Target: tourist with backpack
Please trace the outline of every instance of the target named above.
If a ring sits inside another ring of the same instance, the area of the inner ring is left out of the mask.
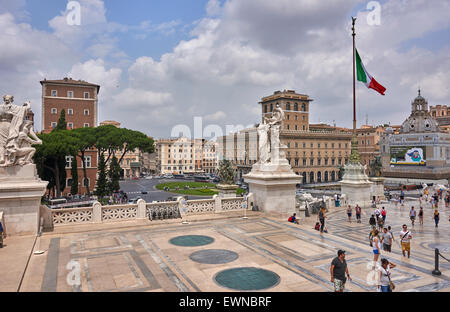
[[[299,224],[299,222],[297,218],[296,217],[296,213],[294,213],[290,218],[289,216],[288,222]]]

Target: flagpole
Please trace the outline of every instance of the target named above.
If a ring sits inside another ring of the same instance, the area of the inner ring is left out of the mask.
[[[353,48],[353,133],[351,147],[351,151],[350,162],[354,164],[356,164],[360,163],[360,156],[358,152],[358,145],[356,129],[356,90],[355,67],[355,62],[356,64],[355,55],[356,50],[355,43],[355,37],[356,35],[355,30],[355,26],[356,18],[352,17],[352,26]]]

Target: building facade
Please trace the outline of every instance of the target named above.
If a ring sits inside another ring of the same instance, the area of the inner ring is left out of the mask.
[[[169,173],[176,174],[191,174],[214,173],[216,170],[217,164],[215,150],[216,152],[216,142],[209,142],[203,139],[197,139],[179,138],[177,139],[167,139],[157,140],[155,144],[156,164],[157,169],[156,171],[161,174],[165,174]]]
[[[363,125],[360,129],[357,129],[358,149],[361,159],[361,164],[366,166],[366,174],[370,176],[374,174],[372,171],[371,164],[374,161],[375,157],[380,155],[380,141],[381,137],[385,132],[385,126],[379,126],[375,127],[367,125]]]
[[[433,182],[440,183],[447,183],[450,176],[450,134],[442,131],[437,120],[428,109],[428,103],[420,94],[420,89],[419,94],[414,100],[411,105],[411,114],[403,123],[398,134],[391,129],[387,129],[381,140],[382,168],[382,174],[390,180],[402,184],[412,183],[412,184]]]
[[[350,158],[352,133],[347,129],[321,124],[315,125],[309,123],[309,105],[313,101],[308,95],[298,94],[293,90],[275,91],[271,96],[263,97],[260,103],[262,110],[262,117],[272,114],[273,109],[278,105],[284,110],[285,114],[280,134],[281,143],[287,146],[286,156],[295,173],[302,176],[302,184],[308,184],[326,182],[332,182],[340,180],[342,173],[341,169]],[[224,157],[232,162],[236,171],[236,179],[241,181],[243,176],[251,171],[252,165],[259,160],[257,128],[249,128],[234,134],[230,134],[219,139],[218,158]]]
[[[65,78],[61,80],[46,80],[40,81],[42,88],[42,132],[47,133],[51,132],[56,126],[62,110],[64,109],[68,130],[84,127],[96,127],[98,116],[98,94],[101,86],[80,80],[74,80],[71,78]],[[86,179],[84,179],[84,174],[83,165],[80,157],[77,157],[78,175],[79,184],[78,188],[80,194],[87,194],[86,185],[92,193],[95,188],[97,175],[97,168],[98,154],[96,150],[88,150],[85,155]],[[70,194],[70,190],[72,182],[71,171],[71,164],[73,156],[66,156],[66,187],[63,192],[64,196]]]

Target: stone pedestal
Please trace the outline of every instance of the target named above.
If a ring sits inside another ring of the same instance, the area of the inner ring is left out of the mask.
[[[384,190],[384,184],[385,178],[381,177],[370,177],[369,180],[370,181],[374,184],[372,184],[371,194],[371,198],[373,198],[373,196],[382,200],[385,199]]]
[[[29,165],[0,168],[0,211],[4,211],[4,224],[5,232],[9,235],[33,235],[38,233],[39,225],[39,216],[41,197],[44,195],[48,182],[40,180],[37,174],[36,168],[34,164]]]
[[[371,192],[373,183],[369,181],[368,177],[365,173],[366,166],[359,164],[350,163],[344,167],[345,171],[343,179],[340,183],[341,187],[341,194],[346,194],[346,201],[348,205],[354,206],[357,204],[362,208],[367,207],[371,207]]]
[[[237,185],[219,184],[218,183],[217,188],[219,191],[219,197],[224,198],[236,197],[237,196],[236,194],[238,187]]]
[[[281,218],[287,218],[296,211],[296,184],[301,183],[301,176],[295,174],[292,170],[287,160],[283,159],[276,163],[262,164],[258,163],[254,164],[250,173],[244,176],[244,181],[249,184],[249,191],[254,194],[254,204],[258,206],[259,210],[269,213],[273,213]]]

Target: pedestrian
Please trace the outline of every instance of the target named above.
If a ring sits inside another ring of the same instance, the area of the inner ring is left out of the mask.
[[[384,227],[383,232],[382,240],[383,246],[383,250],[386,251],[391,252],[392,240],[393,238],[391,234],[386,227],[385,229]]]
[[[6,238],[6,233],[5,235],[3,227],[1,220],[0,218],[0,248],[3,248],[3,240],[5,236]]]
[[[386,215],[386,211],[384,206],[383,206],[381,211],[381,215],[383,219],[383,223],[385,223]]]
[[[350,205],[348,205],[347,212],[348,218],[348,222],[352,223],[351,222],[352,212],[352,209]]]
[[[412,206],[409,214],[410,215],[410,219],[413,227],[414,227],[414,224],[416,215],[416,211],[414,210],[414,206]]]
[[[423,207],[420,207],[419,213],[418,213],[420,225],[423,225],[423,217],[424,213],[423,211]]]
[[[290,222],[294,223],[299,224],[299,222],[296,216],[296,213],[294,213],[290,218],[289,216],[288,222]]]
[[[372,214],[369,220],[369,224],[373,227],[371,228],[374,229],[376,228],[376,221],[375,216],[376,215]]]
[[[375,213],[376,219],[378,219],[381,214],[380,210],[378,209],[380,208],[377,208],[374,213]]]
[[[433,218],[435,222],[435,226],[436,228],[438,227],[439,219],[440,219],[438,210],[437,209],[434,211]]]
[[[404,202],[405,194],[402,188],[400,195],[400,202],[402,207],[404,206]]]
[[[325,208],[323,207],[321,207],[319,212],[318,219],[319,217],[319,221],[321,225],[320,229],[320,233],[323,233],[325,225],[325,217],[326,219],[325,212]]]
[[[357,223],[361,223],[361,207],[357,204],[355,208],[355,212],[357,221]]]
[[[381,264],[378,289],[380,289],[382,293],[383,292],[392,292],[393,289],[394,291],[395,286],[392,281],[391,278],[391,274],[390,269],[395,268],[396,265],[383,258],[382,260],[381,258]]]
[[[395,241],[394,236],[392,232],[391,226],[386,227],[388,228],[388,232],[390,233],[392,238],[392,242],[394,242]]]
[[[382,216],[380,215],[377,220],[377,223],[379,230],[380,233],[382,231],[384,226],[384,222]]]
[[[352,280],[350,276],[345,258],[345,250],[338,250],[337,256],[332,261],[330,271],[331,277],[331,281],[334,285],[335,292],[344,292],[345,284],[347,279]]]
[[[378,260],[379,256],[381,253],[380,243],[380,239],[378,235],[380,231],[376,230],[373,233],[372,243],[372,247],[374,256],[374,269],[376,264],[376,263]]]
[[[339,207],[338,196],[335,192],[334,197],[335,203],[335,207]]]
[[[420,194],[419,199],[420,206],[422,203],[422,194]]]
[[[402,253],[404,257],[405,255],[406,250],[408,254],[408,258],[410,258],[410,242],[412,238],[412,236],[410,232],[407,228],[407,226],[405,223],[402,227],[402,231],[400,233],[401,244],[402,248]]]

